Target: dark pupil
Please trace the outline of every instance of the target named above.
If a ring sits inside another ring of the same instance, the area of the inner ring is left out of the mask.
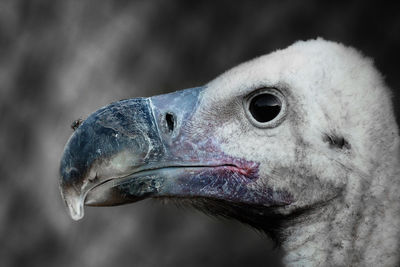
[[[281,101],[275,96],[271,94],[262,94],[255,96],[251,101],[249,108],[250,111],[255,120],[259,122],[267,122],[273,120],[279,113],[281,109]]]

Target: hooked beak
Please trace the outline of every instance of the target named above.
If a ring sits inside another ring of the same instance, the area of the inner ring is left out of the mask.
[[[84,205],[97,206],[109,206],[129,203],[152,197],[174,197],[222,199],[227,201],[265,205],[284,205],[290,203],[291,198],[288,194],[271,190],[254,190],[254,183],[258,178],[258,163],[239,158],[232,157],[222,152],[220,141],[212,129],[199,129],[193,123],[193,119],[200,104],[205,87],[198,87],[169,94],[146,98],[136,98],[113,103],[93,113],[78,127],[66,145],[60,167],[60,188],[72,219],[79,220],[84,216]]]

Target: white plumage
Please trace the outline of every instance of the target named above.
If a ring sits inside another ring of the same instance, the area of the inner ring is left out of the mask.
[[[319,207],[313,214],[289,227],[284,231],[287,238],[283,245],[287,252],[284,262],[298,266],[326,265],[341,266],[355,265],[366,266],[392,266],[397,263],[399,252],[398,248],[400,215],[399,188],[399,137],[391,100],[391,95],[381,76],[374,67],[372,60],[363,56],[357,50],[332,42],[319,39],[303,42],[298,42],[287,48],[255,59],[236,67],[209,83],[202,106],[219,126],[220,139],[233,141],[224,143],[223,148],[227,154],[244,157],[249,160],[262,160],[261,169],[264,178],[259,180],[259,187],[271,186],[291,192],[297,200],[295,204],[281,210],[284,214],[301,207],[327,204]],[[250,125],[232,97],[244,95],[259,87],[275,87],[282,90],[288,101],[288,114],[280,126],[272,129],[256,129]],[[349,143],[342,148],[330,145],[329,136],[340,136]],[[232,112],[221,121],[217,107],[229,107]]]

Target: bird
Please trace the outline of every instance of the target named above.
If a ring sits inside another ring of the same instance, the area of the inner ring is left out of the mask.
[[[400,217],[399,134],[392,103],[392,94],[372,60],[354,48],[333,41],[318,38],[296,42],[284,49],[278,50],[243,63],[227,71],[205,85],[151,97],[135,98],[114,102],[94,112],[78,125],[66,145],[61,159],[59,179],[61,194],[73,219],[78,220],[84,216],[84,206],[110,206],[131,203],[150,198],[172,200],[218,217],[235,219],[269,235],[285,252],[282,261],[287,266],[395,266],[399,263]]]

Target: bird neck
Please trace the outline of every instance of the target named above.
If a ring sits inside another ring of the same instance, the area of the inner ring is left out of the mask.
[[[397,266],[399,258],[400,220],[400,186],[399,151],[397,148],[393,155],[382,165],[370,171],[368,177],[355,172],[349,174],[348,181],[353,181],[344,189],[345,193],[322,208],[315,211],[286,229],[285,236],[287,236],[282,246],[286,253],[283,262],[290,266]]]

